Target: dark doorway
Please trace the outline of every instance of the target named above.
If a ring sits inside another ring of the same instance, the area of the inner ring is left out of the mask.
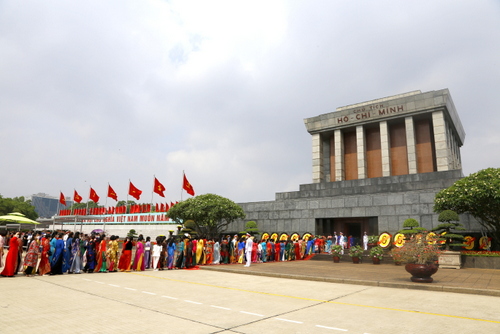
[[[358,240],[361,238],[363,232],[362,231],[362,223],[346,223],[345,226],[345,230],[344,234],[349,237],[350,235]]]
[[[316,229],[315,234],[328,236],[333,235],[335,231],[339,235],[341,231],[346,237],[352,236],[359,244],[363,234],[365,231],[369,235],[374,235],[378,234],[378,217],[354,217],[350,218],[316,218]]]

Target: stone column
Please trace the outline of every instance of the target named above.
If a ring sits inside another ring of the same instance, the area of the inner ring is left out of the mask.
[[[407,143],[408,166],[409,170],[409,174],[417,174],[417,163],[416,150],[415,135],[413,119],[411,116],[405,118],[406,139]]]
[[[334,131],[335,149],[335,181],[340,181],[344,180],[345,176],[344,171],[344,146],[342,132],[342,131],[338,129]]]
[[[363,179],[367,177],[366,161],[365,150],[365,142],[364,129],[362,125],[358,125],[356,128],[357,153],[358,173],[358,179]]]
[[[387,121],[382,121],[379,123],[380,131],[381,148],[382,170],[382,176],[386,177],[391,175],[390,158],[390,152],[389,137]]]
[[[436,155],[437,171],[445,171],[449,170],[450,158],[448,154],[449,150],[448,151],[447,132],[446,123],[443,111],[436,111],[432,113],[432,117]]]
[[[320,134],[312,134],[312,155],[313,177],[313,183],[320,183],[323,179],[323,159],[322,155],[323,153],[322,146],[322,142]]]

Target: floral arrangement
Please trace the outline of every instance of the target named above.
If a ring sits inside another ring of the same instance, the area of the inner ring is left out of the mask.
[[[461,255],[471,256],[488,257],[500,257],[500,251],[461,251]]]
[[[400,247],[395,247],[397,248],[393,248],[390,253],[395,263],[399,263],[403,262],[402,254],[401,249]]]
[[[383,248],[379,246],[376,246],[370,249],[370,256],[375,257],[373,258],[377,258],[381,260],[382,260],[384,256],[384,250]]]
[[[433,242],[429,242],[427,236],[424,234],[418,234],[420,235],[413,236],[405,242],[404,246],[399,249],[399,253],[401,257],[402,262],[406,263],[425,264],[435,263],[438,259],[440,252],[439,245]]]
[[[363,248],[361,246],[357,245],[352,247],[349,249],[349,255],[352,257],[361,257],[363,253]]]
[[[331,253],[333,256],[337,256],[340,257],[342,255],[343,247],[340,245],[332,245],[331,249]]]

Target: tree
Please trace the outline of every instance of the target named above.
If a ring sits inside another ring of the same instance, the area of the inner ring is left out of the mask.
[[[464,238],[465,237],[459,234],[453,233],[453,230],[465,230],[462,224],[458,223],[459,217],[457,213],[451,210],[444,210],[439,214],[438,221],[443,222],[431,231],[436,232],[441,235],[440,241],[444,241],[446,250],[448,251],[450,250],[450,246],[455,247],[461,247],[466,245],[463,242]],[[454,223],[451,222],[454,221]]]
[[[245,234],[248,233],[252,235],[254,235],[259,234],[259,230],[256,222],[254,221],[248,221],[246,224],[246,226],[245,231],[240,232],[241,234]]]
[[[115,206],[117,207],[121,206],[130,205],[135,205],[136,203],[135,201],[131,200],[126,201],[122,200],[121,200],[117,202]]]
[[[403,229],[398,232],[409,236],[406,237],[410,237],[413,233],[414,234],[420,233],[426,230],[425,228],[421,227],[420,226],[417,220],[413,218],[407,218],[403,223]]]
[[[197,226],[196,223],[192,220],[186,220],[188,221],[184,221],[183,228],[180,232],[182,234],[186,234],[186,233],[193,237],[197,235],[196,228],[197,230]]]
[[[35,220],[39,217],[35,210],[35,208],[32,204],[31,200],[25,200],[24,196],[12,198],[3,198],[0,194],[0,215],[6,215],[13,212],[19,212],[23,214],[30,219]]]
[[[437,193],[435,197],[434,206],[434,212],[440,212],[446,210],[452,210],[459,214],[464,213],[469,213],[491,234],[492,238],[497,245],[500,244],[500,168],[488,168],[472,174],[455,182],[452,186]]]
[[[78,203],[74,202],[69,208],[70,209],[79,209],[90,208],[103,207],[101,206],[100,206],[96,203],[92,201],[88,201],[87,203],[83,202],[82,203]]]
[[[229,199],[213,194],[206,194],[193,197],[174,205],[168,212],[168,216],[177,223],[182,223],[191,220],[195,222],[195,230],[199,236],[204,236],[208,238],[217,238],[221,233],[225,231],[230,223],[237,219],[244,219],[246,215],[241,207]]]
[[[137,233],[135,229],[130,229],[128,233],[127,232],[127,237],[130,237],[135,238],[137,235]]]

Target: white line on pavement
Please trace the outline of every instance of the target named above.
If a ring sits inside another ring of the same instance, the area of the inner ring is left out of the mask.
[[[289,322],[301,324],[304,322],[291,320],[280,318],[274,318],[277,320]]]
[[[188,300],[183,300],[186,302],[195,304],[199,304],[199,305],[203,303]]]
[[[256,316],[263,317],[263,315],[249,312],[241,311],[239,312],[242,313]]]
[[[316,325],[316,327],[322,328],[335,330],[342,331],[348,331],[347,329],[343,329],[331,327],[324,326],[320,325]]]
[[[153,295],[156,295],[156,293],[154,293],[146,291],[142,291],[142,293]]]
[[[129,290],[136,291],[136,289],[125,287],[125,289]]]
[[[93,282],[100,284],[106,284],[104,282],[96,281]]]
[[[167,296],[164,295],[160,297],[167,298],[177,300],[178,298]]]
[[[119,285],[111,284],[107,284],[114,287],[121,287]]]
[[[92,280],[84,278],[83,279],[83,280],[88,281],[92,281]]]
[[[232,310],[229,308],[219,306],[211,305],[210,306],[215,308],[227,310]]]

